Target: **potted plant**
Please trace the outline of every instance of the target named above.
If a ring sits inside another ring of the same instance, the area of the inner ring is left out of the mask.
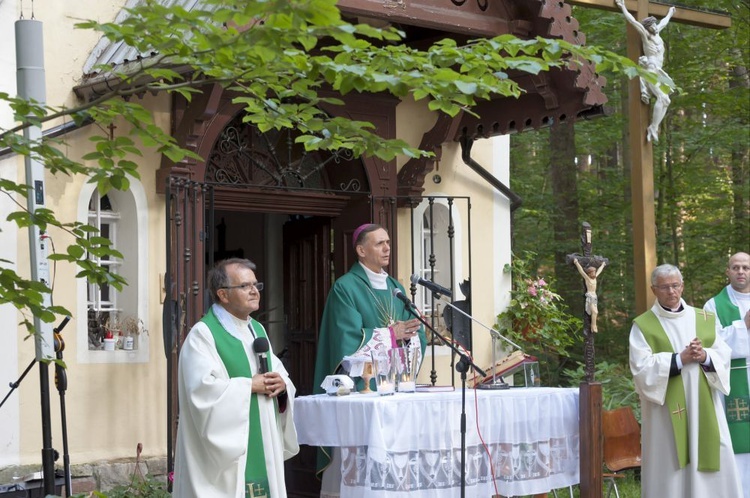
[[[141,319],[130,315],[122,317],[118,314],[113,313],[105,324],[105,349],[107,349],[107,340],[114,340],[118,349],[129,350],[137,349],[139,336],[143,333],[148,333],[144,323]]]
[[[138,339],[140,335],[148,332],[143,321],[139,318],[132,316],[125,316],[121,322],[121,326],[123,334],[122,349],[129,350],[137,349],[138,345]]]
[[[547,370],[546,376],[543,372],[543,381],[549,385],[557,385],[557,370],[552,370],[559,362],[560,357],[568,356],[567,348],[578,342],[578,334],[582,327],[582,320],[568,313],[561,300],[560,296],[554,291],[551,283],[531,267],[536,254],[532,252],[526,252],[520,256],[514,256],[511,263],[505,265],[504,272],[510,273],[512,285],[510,302],[505,310],[497,316],[496,329],[503,335],[522,347],[525,352],[537,356],[541,366]]]

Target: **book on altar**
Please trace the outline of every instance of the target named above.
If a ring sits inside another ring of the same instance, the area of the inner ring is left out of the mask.
[[[496,377],[502,377],[512,375],[523,367],[534,363],[538,363],[538,359],[519,350],[499,360],[493,365],[485,369],[486,377],[475,377],[473,386],[486,383],[492,383]],[[531,386],[526,382],[527,388]],[[532,383],[538,385],[538,381]]]

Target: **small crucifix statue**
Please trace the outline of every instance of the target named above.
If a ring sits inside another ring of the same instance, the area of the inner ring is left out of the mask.
[[[583,255],[575,254],[566,255],[566,262],[575,266],[584,280],[585,288],[584,339],[584,353],[586,380],[590,382],[594,381],[594,346],[593,333],[598,332],[597,321],[598,314],[597,279],[610,260],[599,256],[591,256],[592,241],[590,224],[585,221],[582,225],[582,235],[581,239]]]

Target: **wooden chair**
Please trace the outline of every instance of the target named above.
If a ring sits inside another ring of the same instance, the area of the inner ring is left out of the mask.
[[[625,476],[622,472],[629,469],[640,468],[641,464],[641,433],[640,426],[631,408],[627,406],[608,411],[603,411],[602,416],[603,448],[603,457],[605,466],[608,471],[603,474],[603,478],[607,483],[607,490],[606,497],[609,498],[613,487],[616,497],[619,498],[619,492],[617,487],[616,480]]]

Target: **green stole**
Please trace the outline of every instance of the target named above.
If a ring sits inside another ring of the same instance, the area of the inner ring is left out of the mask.
[[[720,471],[720,439],[718,423],[709,385],[705,373],[701,368],[698,384],[698,463],[697,467],[699,471]],[[670,412],[675,443],[680,468],[684,468],[689,461],[688,440],[688,418],[686,414],[686,398],[682,375],[669,377],[665,404]],[[667,335],[654,312],[650,310],[634,319],[654,353],[668,352],[675,353]],[[713,315],[693,308],[696,314],[696,334],[705,347],[710,348],[715,339],[715,319]]]
[[[731,360],[730,381],[730,392],[725,399],[727,421],[735,453],[750,453],[750,386],[748,385],[747,362],[745,358],[736,358]],[[714,299],[717,314],[722,326],[727,327],[731,325],[734,320],[741,320],[739,308],[731,302],[726,286]]]
[[[262,435],[257,396],[254,392],[251,396],[249,419],[249,429],[245,473],[246,497],[259,496],[270,498],[270,491],[265,459],[262,437],[256,435]],[[247,356],[242,342],[225,330],[214,313],[213,309],[209,309],[208,313],[201,319],[208,327],[213,336],[218,353],[227,371],[230,378],[244,377],[249,379],[253,376]],[[255,337],[266,337],[265,332],[258,322],[252,319],[250,321]],[[270,364],[267,371],[271,371]]]

